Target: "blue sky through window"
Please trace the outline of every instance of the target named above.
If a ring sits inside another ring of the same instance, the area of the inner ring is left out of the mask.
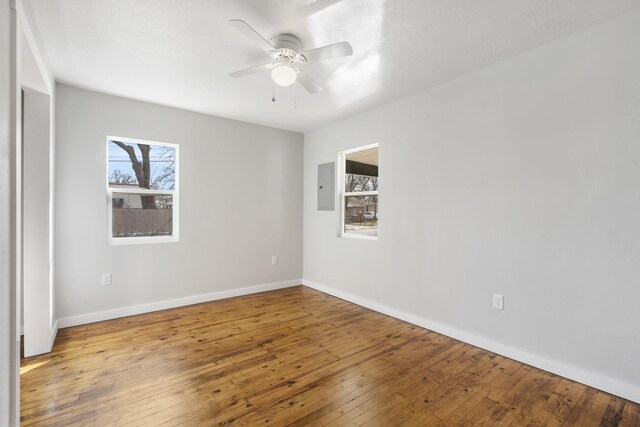
[[[149,155],[151,174],[151,188],[157,190],[171,190],[175,189],[175,147],[147,144],[151,147]],[[131,159],[126,151],[111,140],[108,140],[108,178],[110,185],[115,184],[126,184],[137,185],[139,184],[132,166]],[[142,154],[137,143],[124,140],[119,141],[134,148],[137,160],[142,163]]]

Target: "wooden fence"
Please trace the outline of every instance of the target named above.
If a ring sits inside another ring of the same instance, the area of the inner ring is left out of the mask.
[[[130,237],[153,236],[167,236],[172,234],[172,223],[173,213],[171,208],[159,209],[123,208],[113,208],[113,215],[112,219],[113,223],[113,237]]]

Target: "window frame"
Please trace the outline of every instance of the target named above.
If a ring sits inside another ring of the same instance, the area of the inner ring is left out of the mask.
[[[377,230],[378,234],[377,236],[370,236],[352,233],[345,231],[346,202],[346,198],[352,196],[363,196],[374,195],[378,196],[378,208],[379,206],[380,175],[378,178],[378,191],[345,192],[346,182],[346,159],[349,154],[374,148],[378,149],[378,168],[380,163],[379,147],[379,143],[375,143],[343,151],[339,153],[340,187],[341,210],[340,215],[340,237],[374,241],[377,241],[379,237],[379,229]]]
[[[107,195],[107,245],[124,245],[141,244],[162,243],[179,242],[179,145],[177,144],[123,137],[113,136],[107,135],[105,142],[106,161],[105,180]],[[120,188],[110,188],[109,183],[109,142],[113,140],[129,143],[168,147],[175,149],[175,190],[164,190]],[[113,237],[113,193],[118,193],[144,195],[172,195],[172,234],[168,236],[121,237],[115,238]]]

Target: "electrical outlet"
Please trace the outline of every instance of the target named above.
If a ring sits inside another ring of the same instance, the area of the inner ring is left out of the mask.
[[[499,294],[493,294],[493,308],[501,310],[505,309],[504,308],[504,296]]]
[[[278,257],[276,256],[272,256],[271,260],[271,264],[274,265],[278,264]]]
[[[101,284],[104,286],[110,285],[111,283],[111,274],[109,273],[103,273],[102,276]]]

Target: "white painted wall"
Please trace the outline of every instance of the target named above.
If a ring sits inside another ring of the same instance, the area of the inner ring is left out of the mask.
[[[302,135],[294,133],[101,94],[59,84],[56,89],[56,266],[57,312],[60,319],[84,314],[269,283],[300,279],[302,262]],[[105,138],[108,134],[180,145],[180,239],[178,243],[114,246],[107,245],[107,223]],[[112,272],[112,285],[103,287],[100,282],[102,272]],[[279,256],[279,264],[271,266],[271,255]]]
[[[25,90],[23,100],[23,163],[22,167],[23,181],[23,224],[23,274],[24,308],[23,312],[24,324],[24,346],[25,356],[49,352],[54,334],[52,318],[52,268],[49,242],[51,234],[50,223],[50,208],[52,201],[50,189],[50,155],[51,130],[50,117],[50,96],[29,90]]]
[[[528,360],[573,377],[640,402],[640,261],[640,48],[640,11],[635,11],[423,92],[304,135],[304,282],[325,287],[337,294],[431,322],[461,337],[474,336],[493,348],[509,348],[512,354],[531,354]],[[377,142],[380,146],[380,225],[378,242],[336,237],[340,213],[316,211],[316,165],[336,160],[339,151]],[[504,312],[491,307],[493,292],[505,295]]]
[[[15,289],[12,273],[15,259],[13,250],[12,215],[14,211],[11,188],[14,169],[13,164],[12,141],[15,136],[14,120],[12,88],[11,80],[12,56],[11,52],[13,19],[15,19],[15,12],[11,10],[9,0],[0,0],[0,426],[12,426],[17,424],[18,386],[16,382],[18,362],[16,334]]]

